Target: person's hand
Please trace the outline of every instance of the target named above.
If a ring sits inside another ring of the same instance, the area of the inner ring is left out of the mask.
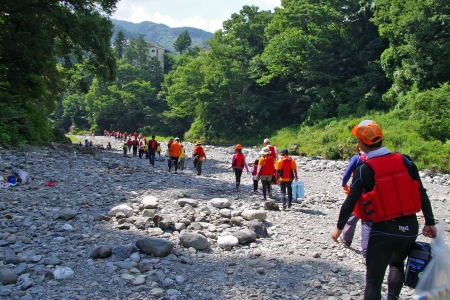
[[[433,238],[437,236],[437,230],[435,226],[427,225],[425,225],[422,230],[422,234],[427,237]]]
[[[350,187],[347,185],[346,184],[343,188],[346,194],[349,194],[350,190]]]
[[[295,178],[296,183],[298,180],[298,178]]]
[[[338,239],[340,236],[342,232],[342,230],[341,230],[336,227],[333,231],[331,236],[333,240],[337,243],[339,243]]]

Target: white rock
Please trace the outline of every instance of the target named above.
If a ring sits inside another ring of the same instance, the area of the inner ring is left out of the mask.
[[[109,214],[111,216],[116,216],[117,213],[122,213],[127,217],[131,217],[134,213],[133,208],[125,204],[121,204],[110,209]]]
[[[217,243],[218,246],[224,249],[230,249],[233,247],[238,245],[239,244],[238,240],[235,236],[227,235],[226,236],[222,236],[218,238]]]

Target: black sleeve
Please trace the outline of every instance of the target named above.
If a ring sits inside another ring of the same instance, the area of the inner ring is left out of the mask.
[[[422,212],[424,216],[425,220],[425,225],[435,225],[435,221],[434,216],[432,210],[431,203],[425,189],[422,184],[418,169],[409,156],[403,155],[404,164],[413,180],[417,180],[420,184],[421,199],[422,205]]]

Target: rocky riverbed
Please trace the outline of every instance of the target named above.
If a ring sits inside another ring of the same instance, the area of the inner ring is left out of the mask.
[[[240,192],[235,192],[234,175],[230,169],[233,147],[205,146],[207,159],[204,163],[202,176],[197,176],[189,157],[186,161],[186,168],[176,174],[167,171],[167,161],[157,161],[153,168],[145,158],[123,157],[122,143],[108,137],[94,137],[94,145],[111,142],[113,150],[98,150],[80,149],[76,146],[53,144],[45,148],[27,146],[21,151],[0,148],[0,171],[6,175],[16,168],[28,172],[31,176],[27,183],[0,189],[0,298],[5,299],[279,299],[362,299],[365,283],[365,269],[360,252],[359,226],[351,249],[330,240],[345,195],[340,184],[347,162],[325,160],[318,157],[296,157],[300,179],[305,185],[305,197],[297,199],[288,211],[266,210],[260,195],[253,194],[251,176],[244,173]],[[425,170],[420,174],[430,197],[436,218],[447,221],[445,240],[450,245],[450,176]],[[248,162],[253,162],[258,156],[259,148],[243,148]],[[406,300],[413,290],[404,287],[401,297]],[[193,144],[185,143],[187,157],[192,152]],[[274,187],[274,196],[279,199],[279,187]],[[429,241],[420,235],[419,240]]]

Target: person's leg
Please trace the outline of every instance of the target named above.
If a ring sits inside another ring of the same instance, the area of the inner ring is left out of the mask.
[[[199,175],[201,175],[202,169],[202,161],[198,160],[196,163],[197,173]]]
[[[171,157],[169,155],[168,160],[168,171],[170,172],[171,171],[172,163]]]
[[[394,300],[398,299],[404,282],[404,263],[408,254],[410,250],[414,244],[419,230],[419,226],[416,218],[412,219],[409,219],[404,222],[400,222],[396,224],[395,229],[398,232],[392,231],[397,238],[398,242],[398,247],[395,248],[389,264],[388,285],[388,291],[387,300]],[[408,235],[404,237],[401,237],[402,234]]]
[[[147,150],[149,151],[149,160],[151,165],[154,165],[155,159],[155,151],[156,150],[152,149]]]
[[[288,202],[288,207],[291,207],[292,203],[292,198],[293,200],[292,193],[292,181],[288,181],[290,182],[287,182],[287,186]]]
[[[184,170],[184,166],[185,158],[180,158],[179,162],[179,166],[180,170]]]
[[[342,241],[345,245],[346,246],[350,247],[352,243],[354,236],[355,231],[359,218],[352,214],[348,220],[347,221],[342,231],[341,238]],[[367,244],[369,236],[370,235],[367,235],[365,240],[366,246],[365,248],[367,253]],[[370,234],[370,230],[366,232],[368,233],[366,234]],[[361,232],[364,234],[364,231]]]
[[[253,187],[255,194],[257,192],[258,186],[258,180],[253,180]]]
[[[280,184],[280,188],[282,196],[282,206],[284,210],[286,207],[286,191],[287,185],[285,181],[281,181]]]
[[[379,232],[383,232],[382,226],[376,226],[382,223],[375,223],[372,232],[368,242],[366,269],[366,284],[364,296],[365,300],[381,300],[381,288],[386,269],[392,257],[393,250],[388,240],[389,236]]]
[[[177,173],[178,167],[178,163],[179,157],[173,157],[174,165],[175,169],[175,173]]]
[[[367,254],[367,248],[368,242],[370,235],[371,229],[373,222],[371,221],[362,221],[361,224],[361,251],[364,258],[366,258]],[[356,226],[356,221],[354,226],[355,228]],[[353,240],[353,236],[352,234],[352,238]],[[355,230],[354,228],[353,231]],[[351,244],[351,239],[350,242]]]
[[[242,175],[242,169],[235,169],[236,185],[236,189],[239,190],[241,177]]]
[[[273,198],[271,183],[272,178],[270,175],[269,178],[267,181],[267,189],[269,196],[269,198]]]
[[[267,181],[265,179],[261,178],[262,186],[263,194],[263,198],[265,201],[266,197]]]

